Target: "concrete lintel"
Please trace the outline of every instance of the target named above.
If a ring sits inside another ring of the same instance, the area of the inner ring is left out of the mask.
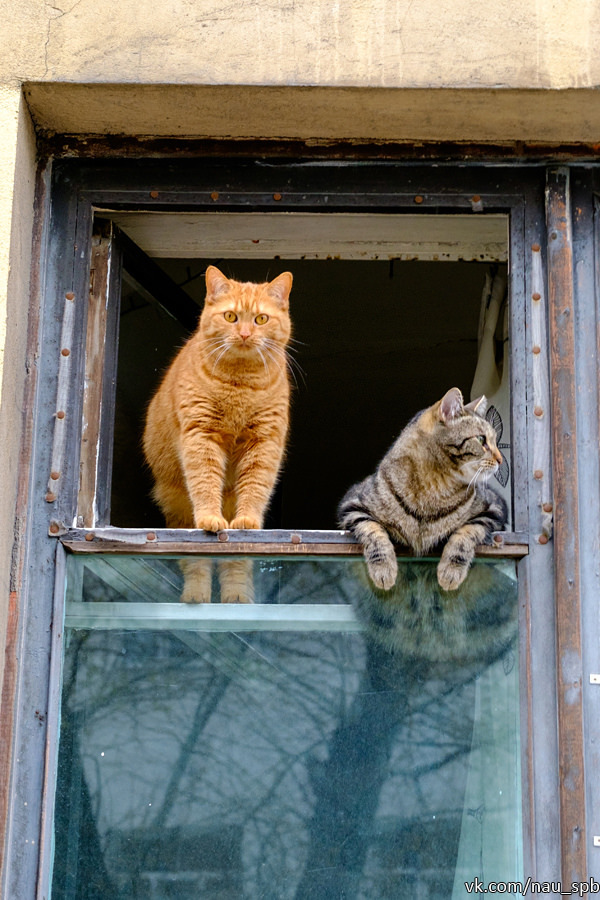
[[[354,141],[429,141],[586,143],[600,143],[600,90],[593,88],[556,90],[478,89],[435,88],[431,89],[217,85],[98,84],[30,82],[23,87],[36,128],[54,134],[233,139],[300,139],[306,141],[349,140]]]

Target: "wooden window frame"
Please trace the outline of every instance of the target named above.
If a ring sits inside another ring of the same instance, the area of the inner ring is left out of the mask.
[[[45,173],[49,188],[40,242],[41,290],[35,298],[30,353],[39,353],[33,428],[35,439],[32,458],[20,625],[21,666],[16,674],[13,761],[4,771],[10,791],[3,884],[7,896],[45,895],[49,874],[51,815],[58,733],[59,669],[65,554],[71,552],[302,554],[358,555],[361,548],[341,532],[256,532],[213,536],[194,531],[115,529],[106,524],[106,496],[100,503],[93,527],[83,527],[77,518],[81,460],[88,469],[85,503],[97,502],[98,474],[110,468],[110,408],[91,404],[82,384],[94,350],[100,354],[92,368],[99,380],[109,379],[115,356],[100,336],[115,326],[98,311],[95,333],[88,318],[89,279],[95,252],[92,227],[95,211],[278,210],[342,211],[383,210],[389,213],[505,213],[510,217],[511,367],[514,500],[514,533],[498,536],[496,546],[480,549],[481,555],[517,558],[519,580],[523,790],[525,875],[544,880],[585,880],[586,860],[582,700],[572,696],[573,672],[581,685],[581,588],[578,576],[579,517],[576,440],[566,444],[563,435],[576,436],[576,388],[572,308],[575,289],[572,256],[570,170],[563,168],[470,165],[432,167],[368,161],[357,163],[237,160],[101,161],[72,159],[54,162]],[[95,456],[81,455],[81,421],[97,420],[100,434],[109,435]],[[566,672],[557,664],[567,653],[579,663]],[[111,278],[118,278],[119,262],[114,262]]]

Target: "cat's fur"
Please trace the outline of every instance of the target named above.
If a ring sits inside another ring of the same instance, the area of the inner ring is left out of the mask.
[[[149,405],[143,440],[144,452],[154,478],[153,496],[162,511],[168,528],[197,528],[215,532],[225,529],[260,529],[283,459],[289,419],[289,387],[286,348],[290,338],[289,296],[292,284],[292,273],[285,272],[267,284],[243,283],[228,278],[213,265],[206,268],[206,298],[198,328],[176,356]],[[209,577],[205,587],[184,598],[201,602],[210,598]]]
[[[484,397],[465,406],[459,388],[452,388],[441,400],[415,416],[405,428],[372,475],[350,488],[338,507],[339,526],[350,531],[362,545],[370,577],[377,589],[389,590],[395,584],[398,568],[393,542],[409,546],[415,553],[422,555],[442,542],[446,541],[437,570],[439,584],[444,591],[455,590],[466,578],[477,545],[491,541],[491,533],[505,528],[507,513],[506,505],[500,496],[487,485],[487,478],[497,469],[502,458],[497,446],[494,428],[483,418],[486,402]]]

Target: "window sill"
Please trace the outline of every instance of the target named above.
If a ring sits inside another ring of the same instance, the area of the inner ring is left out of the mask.
[[[348,532],[311,530],[296,531],[282,530],[226,530],[215,534],[193,529],[133,529],[108,526],[94,529],[64,529],[51,535],[59,538],[66,549],[72,553],[173,554],[282,555],[360,556],[363,551]],[[529,536],[522,532],[498,532],[493,535],[493,545],[479,545],[477,557],[523,558],[529,552]],[[415,557],[408,548],[397,546],[398,557]],[[440,553],[433,552],[429,556],[434,559]]]

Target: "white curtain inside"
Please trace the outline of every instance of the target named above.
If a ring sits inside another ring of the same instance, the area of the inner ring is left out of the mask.
[[[512,475],[510,461],[511,431],[510,400],[510,374],[508,320],[507,274],[505,266],[493,266],[488,270],[482,296],[478,340],[478,360],[471,390],[471,401],[484,394],[488,401],[486,417],[496,429],[497,441],[504,460],[491,485],[504,497],[509,509],[509,527],[511,520],[511,495]]]

